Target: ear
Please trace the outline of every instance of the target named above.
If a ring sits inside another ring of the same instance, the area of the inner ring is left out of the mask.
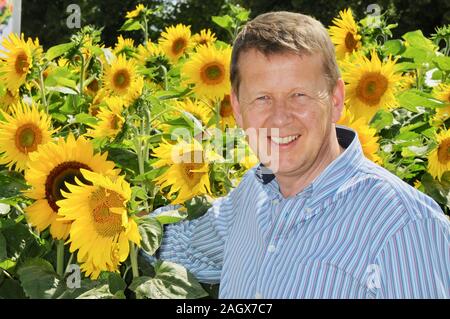
[[[345,86],[344,81],[340,78],[339,78],[336,83],[333,93],[332,100],[332,122],[335,123],[340,119],[342,111],[343,111],[345,98]]]
[[[236,122],[239,126],[239,127],[243,128],[243,123],[241,110],[240,105],[237,94],[234,90],[233,88],[231,91],[230,100],[233,111],[234,117],[236,121]]]

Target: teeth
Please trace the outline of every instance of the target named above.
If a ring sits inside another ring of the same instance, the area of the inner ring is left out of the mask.
[[[300,136],[298,135],[293,135],[291,136],[283,137],[283,138],[272,136],[271,135],[271,140],[277,144],[287,144],[295,140]]]

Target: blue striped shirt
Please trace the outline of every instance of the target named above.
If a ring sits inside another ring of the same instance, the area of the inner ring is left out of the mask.
[[[346,150],[336,159],[306,188],[294,196],[284,198],[280,192],[276,179],[260,165],[253,168],[245,174],[240,184],[225,197],[216,200],[206,214],[196,220],[180,222],[167,227],[160,250],[160,258],[182,264],[204,283],[220,283],[219,298],[450,298],[450,221],[434,200],[404,182],[394,175],[364,157],[360,143],[355,132],[344,127],[337,127],[338,140]]]

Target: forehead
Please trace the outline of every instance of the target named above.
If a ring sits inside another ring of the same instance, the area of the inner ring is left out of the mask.
[[[255,49],[250,49],[241,53],[238,61],[238,65],[241,84],[253,86],[265,82],[278,82],[282,83],[296,81],[304,81],[310,84],[315,84],[319,82],[325,81],[325,75],[323,65],[322,53],[300,55],[290,52],[284,52],[265,54]]]

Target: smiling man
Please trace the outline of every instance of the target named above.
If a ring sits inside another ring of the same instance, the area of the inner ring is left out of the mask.
[[[358,137],[354,131],[336,125],[343,107],[344,87],[337,65],[333,46],[323,25],[309,16],[285,12],[274,12],[260,15],[246,25],[235,40],[231,62],[232,104],[237,123],[247,131],[257,132],[257,140],[266,142],[269,153],[276,153],[277,160],[265,161],[258,144],[252,144],[262,163],[247,172],[239,186],[223,198],[216,200],[206,214],[198,219],[167,226],[159,258],[183,264],[203,283],[220,283],[220,298],[450,298],[450,221],[433,200],[364,157]]]

